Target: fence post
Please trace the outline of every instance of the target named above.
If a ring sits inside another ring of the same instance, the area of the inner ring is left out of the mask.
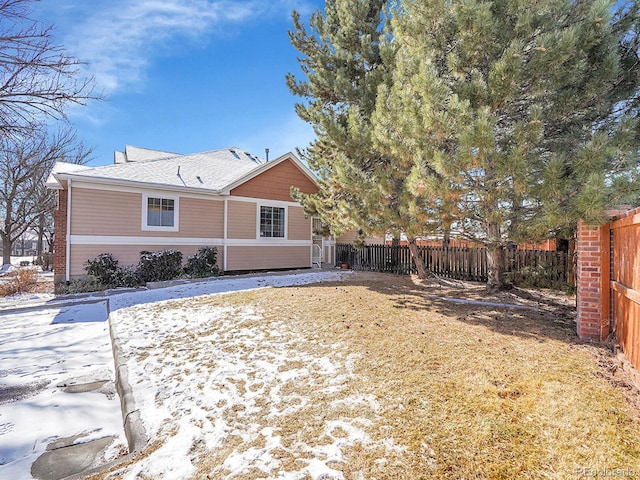
[[[578,222],[577,240],[577,267],[576,271],[577,281],[577,335],[582,339],[601,341],[609,335],[610,326],[609,311],[609,264],[610,260],[609,229],[608,224],[601,226],[588,226],[582,221]]]

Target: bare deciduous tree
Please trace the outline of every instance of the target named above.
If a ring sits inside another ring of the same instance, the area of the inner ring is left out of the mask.
[[[93,92],[94,82],[92,78],[82,77],[80,69],[82,62],[65,54],[63,47],[52,43],[52,26],[43,26],[29,17],[32,0],[0,0],[0,133],[5,135],[28,131],[42,122],[44,117],[59,119],[66,119],[66,109],[72,104],[81,105],[94,97]]]
[[[45,225],[55,206],[55,192],[46,189],[45,182],[54,164],[58,161],[81,164],[86,163],[91,153],[77,138],[72,129],[68,128],[52,133],[43,125],[36,130],[32,130],[28,136],[15,135],[0,137],[0,177],[2,181],[0,188],[0,216],[3,220],[0,226],[0,236],[3,248],[3,264],[10,263],[10,256],[14,242],[26,232]]]

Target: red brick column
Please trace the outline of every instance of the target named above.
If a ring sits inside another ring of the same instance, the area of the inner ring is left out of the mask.
[[[67,190],[58,190],[58,205],[53,214],[54,220],[54,239],[53,248],[54,252],[53,259],[54,282],[59,283],[66,280],[66,253],[67,219]]]
[[[608,224],[603,226],[590,226],[581,221],[578,225],[576,248],[577,260],[576,278],[577,282],[577,334],[582,339],[600,341],[605,339],[609,334],[610,329],[609,296],[610,244]]]

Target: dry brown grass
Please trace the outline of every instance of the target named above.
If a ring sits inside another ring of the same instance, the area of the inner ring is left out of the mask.
[[[8,296],[20,293],[33,292],[38,283],[38,271],[32,268],[21,268],[16,271],[8,274],[4,277],[0,283],[0,296]]]
[[[339,396],[369,399],[357,404],[341,402],[312,382],[287,381],[278,394],[294,404],[300,396],[312,400],[288,415],[268,416],[268,399],[263,398],[251,414],[242,409],[228,410],[229,422],[264,421],[277,432],[283,449],[272,452],[286,472],[300,469],[300,445],[324,445],[349,435],[340,420],[365,417],[369,422],[360,426],[372,438],[372,443],[350,442],[342,448],[342,461],[331,465],[348,479],[459,478],[581,478],[615,472],[640,476],[640,426],[637,391],[630,387],[605,347],[582,343],[575,336],[571,304],[556,297],[517,292],[487,298],[476,286],[463,291],[416,285],[407,277],[376,274],[356,274],[347,282],[255,291],[207,298],[207,305],[254,306],[266,331],[284,325],[305,340],[289,348],[313,350],[317,355],[352,359],[351,375],[345,378]],[[197,445],[197,479],[225,478],[218,468],[227,456],[244,442],[238,435],[230,435],[214,452]],[[457,304],[440,299],[453,296],[525,304],[537,310],[520,310]],[[264,472],[254,469],[232,478],[265,478]],[[404,450],[384,450],[385,438]],[[245,444],[243,449],[264,445],[264,438],[257,438],[255,445]],[[293,359],[287,369],[303,367]],[[257,386],[237,385],[238,390]]]
[[[362,375],[351,388],[361,393],[375,395],[383,410],[378,421],[389,427],[383,432],[408,449],[400,470],[405,478],[569,478],[585,467],[594,472],[629,468],[640,475],[640,424],[621,393],[612,387],[599,363],[606,354],[599,348],[577,342],[567,306],[538,303],[543,312],[484,308],[443,302],[425,295],[451,295],[450,291],[420,289],[404,277],[369,275],[361,282],[282,289],[236,296],[233,301],[250,302],[260,307],[267,318],[280,318],[280,311],[290,312],[289,318],[314,341],[347,344],[351,352],[361,354],[355,373]],[[347,478],[364,467],[365,478],[397,478],[399,471],[394,468],[384,471],[375,468],[375,452],[354,451],[342,469]],[[485,301],[511,301],[503,296]],[[305,430],[305,420],[295,429]]]

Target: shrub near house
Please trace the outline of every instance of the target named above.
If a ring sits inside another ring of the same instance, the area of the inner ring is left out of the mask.
[[[156,252],[144,251],[140,253],[140,260],[137,266],[120,266],[118,261],[109,253],[101,254],[85,263],[85,269],[89,278],[74,279],[65,290],[68,293],[77,293],[83,291],[94,291],[122,287],[134,287],[149,282],[170,280],[181,277],[202,278],[220,275],[220,270],[217,264],[217,247],[201,247],[196,254],[189,257],[186,265],[182,268],[182,252],[174,250],[168,250]]]

